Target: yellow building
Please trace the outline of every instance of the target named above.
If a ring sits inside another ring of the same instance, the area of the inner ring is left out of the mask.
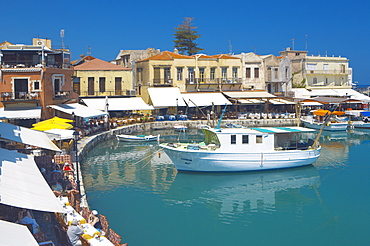
[[[215,55],[211,56],[200,54],[192,56],[181,55],[176,52],[163,51],[159,54],[140,61],[136,62],[135,67],[135,86],[139,95],[147,102],[149,102],[149,96],[147,90],[150,87],[179,87],[181,92],[194,92],[217,91],[222,91],[239,90],[242,88],[241,73],[241,62],[240,58],[233,57],[226,55]]]
[[[119,66],[96,58],[91,60],[86,61],[80,65],[74,66],[74,81],[73,86],[74,92],[78,93],[81,96],[87,97],[100,96],[115,96],[128,95],[135,96],[135,91],[133,90],[132,79],[132,69]]]

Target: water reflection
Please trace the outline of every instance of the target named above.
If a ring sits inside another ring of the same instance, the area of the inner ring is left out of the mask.
[[[214,213],[218,214],[219,217],[232,217],[239,213],[258,212],[271,212],[276,210],[276,204],[281,204],[287,201],[292,204],[303,203],[309,199],[300,193],[300,189],[306,187],[312,188],[320,186],[320,178],[316,168],[313,166],[308,166],[297,168],[255,172],[231,173],[178,173],[171,187],[165,196],[166,203],[170,205],[176,205],[191,206],[197,203],[204,203]]]

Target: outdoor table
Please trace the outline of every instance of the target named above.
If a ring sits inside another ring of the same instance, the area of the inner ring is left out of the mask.
[[[101,236],[99,239],[96,237],[90,239],[87,241],[91,244],[89,245],[96,246],[94,245],[101,246],[113,246],[115,245],[106,238],[107,237]]]
[[[81,224],[81,228],[82,228],[84,232],[81,236],[88,240],[89,240],[99,235],[100,233],[97,229],[92,226],[91,224],[85,223],[86,224]]]

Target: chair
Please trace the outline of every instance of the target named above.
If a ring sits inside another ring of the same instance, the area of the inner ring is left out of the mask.
[[[102,231],[106,234],[104,235],[108,235],[109,222],[107,221],[106,216],[105,216],[101,214],[100,217],[100,222],[102,226]]]
[[[108,240],[112,242],[115,246],[120,246],[121,244],[121,236],[117,234],[114,230],[110,229],[109,230]]]
[[[90,246],[90,244],[87,239],[86,239],[80,235],[79,237],[82,244],[82,246]]]
[[[92,212],[86,207],[82,207],[81,213],[82,217],[86,220],[87,223],[90,213]]]
[[[55,244],[51,241],[46,241],[44,242],[40,242],[39,245],[46,246],[55,246]]]

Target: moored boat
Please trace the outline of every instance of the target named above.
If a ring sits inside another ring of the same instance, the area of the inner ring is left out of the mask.
[[[173,127],[175,131],[180,132],[185,132],[187,130],[187,126],[180,124],[175,124]]]
[[[312,132],[315,130],[301,127],[277,127],[255,128],[226,128],[222,129],[218,127],[201,129],[205,136],[204,142],[198,143],[164,143],[160,145],[179,171],[221,172],[252,171],[295,167],[313,164],[319,158],[321,148],[317,140],[309,139],[306,141],[298,140],[299,133]]]
[[[116,135],[117,139],[120,141],[137,142],[141,142],[156,141],[158,140],[160,135],[131,135],[119,134],[121,135]]]
[[[342,116],[345,112],[340,111],[336,111],[332,112],[327,110],[315,110],[317,111],[313,111],[313,115],[310,115],[301,117],[301,121],[305,127],[320,130],[323,126],[323,130],[328,131],[344,131],[348,128],[348,124],[349,124],[348,120],[342,119],[337,116]],[[328,121],[324,122],[324,118],[327,114],[330,118]]]

